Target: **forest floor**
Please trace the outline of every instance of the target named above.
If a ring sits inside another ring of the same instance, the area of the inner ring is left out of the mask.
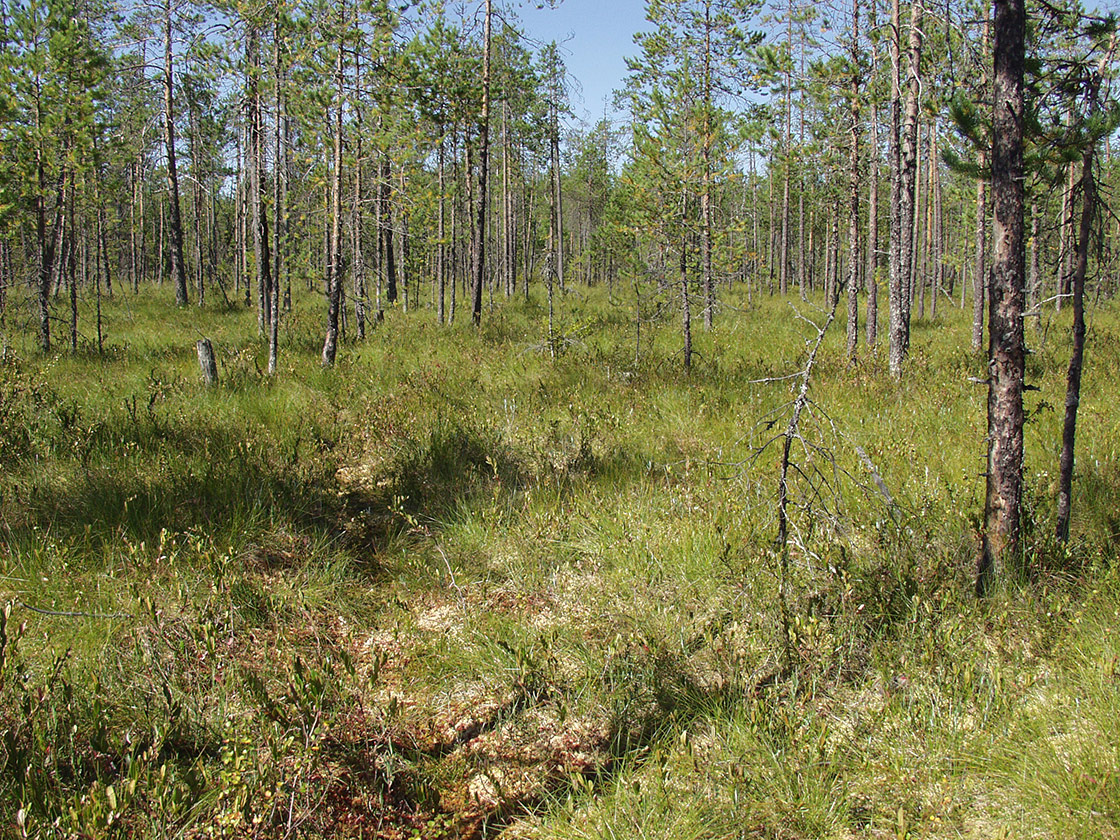
[[[0,364],[0,711],[0,837],[775,838],[1120,837],[1120,403],[1120,310],[1108,303],[1091,316],[1070,545],[1051,537],[1069,335],[1066,312],[1029,324],[1026,532],[1029,556],[1002,594],[981,602],[971,594],[985,449],[983,359],[969,349],[966,316],[953,306],[914,323],[912,352],[901,384],[886,375],[884,348],[847,363],[841,324],[833,325],[812,372],[811,403],[794,446],[787,597],[783,610],[777,510],[781,439],[820,311],[810,303],[728,297],[712,331],[697,330],[694,372],[681,373],[677,315],[648,318],[637,335],[634,304],[599,288],[562,295],[552,359],[540,302],[503,301],[475,327],[437,325],[431,311],[390,310],[364,342],[346,341],[333,371],[318,367],[322,316],[310,294],[282,321],[279,376],[267,378],[253,311],[171,307],[166,287],[104,301],[104,349],[42,356],[9,307]],[[209,336],[219,356],[219,385],[200,384],[194,341]]]

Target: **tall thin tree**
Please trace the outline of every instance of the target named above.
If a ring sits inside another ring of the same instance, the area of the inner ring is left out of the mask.
[[[1025,269],[1023,159],[1025,34],[1024,0],[994,0],[994,92],[992,128],[992,193],[994,213],[994,249],[990,288],[989,327],[988,459],[985,504],[976,589],[984,596],[1005,581],[1009,568],[1020,556],[1024,414],[1022,409],[1025,356],[1023,318]]]

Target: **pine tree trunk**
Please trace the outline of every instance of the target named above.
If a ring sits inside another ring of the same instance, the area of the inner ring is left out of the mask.
[[[1074,268],[1074,193],[1076,182],[1075,164],[1072,162],[1068,164],[1066,188],[1063,197],[1060,223],[1060,266],[1056,286],[1055,310],[1061,311],[1065,298],[1070,295],[1072,275]]]
[[[189,303],[184,260],[182,219],[181,221],[179,186],[176,158],[173,95],[172,25],[171,0],[165,0],[164,66],[164,127],[170,212],[169,224],[171,269],[175,290],[177,306],[183,307]]]
[[[509,103],[507,99],[503,101],[502,114],[502,189],[501,208],[502,230],[502,276],[505,296],[509,298],[513,295],[515,281],[513,267],[513,219],[511,169],[510,159],[512,142],[510,138],[509,119]]]
[[[244,234],[245,204],[245,193],[243,128],[238,128],[235,155],[234,223],[234,284],[235,296],[239,297],[245,278],[245,262],[244,255],[246,246]]]
[[[855,361],[858,343],[858,314],[859,268],[860,264],[858,252],[859,244],[859,55],[858,47],[859,31],[859,0],[853,0],[851,60],[852,66],[851,89],[851,110],[849,176],[849,230],[847,338],[847,354],[850,361]]]
[[[135,293],[139,287],[139,265],[137,219],[138,183],[138,174],[136,162],[129,163],[130,185],[131,189],[130,193],[129,220],[129,281]]]
[[[1087,143],[1082,154],[1081,190],[1082,204],[1073,274],[1071,280],[1071,288],[1073,313],[1071,358],[1067,374],[1067,384],[1059,472],[1059,491],[1055,534],[1063,544],[1069,537],[1077,419],[1079,405],[1086,336],[1084,308],[1085,286],[1093,221],[1097,203],[1097,194],[1093,171],[1095,163],[1096,148],[1094,140]],[[1089,83],[1088,95],[1090,118],[1097,112],[1100,80],[1115,47],[1115,37],[1108,53],[1100,59],[1098,71]],[[1032,213],[1032,227],[1036,227]]]
[[[270,334],[272,299],[271,260],[266,212],[263,202],[262,189],[264,161],[263,124],[259,79],[261,66],[260,61],[259,32],[255,26],[250,29],[246,47],[248,74],[249,141],[250,197],[252,219],[254,260],[257,278],[258,316],[258,335],[263,336]]]
[[[705,22],[702,84],[703,88],[703,101],[702,176],[700,202],[701,218],[701,265],[702,281],[705,299],[704,326],[709,331],[712,327],[715,303],[712,270],[712,227],[711,198],[713,133],[712,118],[712,102],[711,33],[712,23],[710,1],[704,4]]]
[[[274,132],[273,200],[274,204],[275,234],[273,251],[271,307],[269,321],[269,347],[268,374],[274,376],[278,371],[278,332],[280,312],[280,288],[283,263],[285,209],[284,204],[284,183],[286,179],[283,125],[284,121],[283,108],[284,72],[281,52],[283,39],[280,18],[277,14],[274,23],[274,39],[273,62],[275,123]]]
[[[989,313],[988,459],[984,521],[977,580],[977,593],[984,596],[1003,583],[1009,566],[1020,557],[1020,513],[1022,504],[1024,339],[1023,318],[1025,261],[1023,211],[1023,147],[1025,16],[1023,0],[995,0],[994,53],[994,92],[992,150],[992,188],[994,212],[994,248]]]
[[[784,298],[788,293],[790,202],[790,186],[792,159],[792,69],[788,69],[786,75],[784,110],[785,123],[783,140],[785,157],[783,172],[779,276],[779,293]],[[792,46],[793,5],[791,0],[787,4],[787,44]]]
[[[472,309],[472,321],[477,326],[481,324],[482,303],[485,269],[485,253],[489,138],[489,124],[491,73],[491,34],[492,0],[486,0],[484,22],[483,53],[482,102],[479,131],[479,169],[478,190],[471,272],[473,284]],[[562,267],[558,266],[558,271],[562,271]]]
[[[280,180],[281,185],[280,204],[277,209],[277,245],[279,254],[278,259],[283,270],[284,286],[284,311],[289,314],[292,309],[291,282],[292,271],[289,261],[293,253],[290,229],[289,193],[291,154],[291,125],[287,109],[286,84],[285,93],[281,102],[283,118],[282,148]],[[280,281],[279,274],[276,279],[278,285]],[[283,79],[286,83],[286,72]]]
[[[197,306],[202,307],[205,302],[205,284],[203,271],[202,222],[202,201],[201,142],[199,126],[198,108],[194,97],[188,97],[189,152],[192,164],[192,178],[190,179],[192,188],[193,244],[195,261],[194,272],[197,295]]]
[[[931,249],[930,258],[932,269],[932,293],[930,307],[930,319],[936,319],[939,298],[944,282],[944,263],[943,259],[944,241],[942,191],[941,186],[937,125],[936,116],[931,123],[930,155],[931,193],[933,201],[931,231]]]
[[[551,156],[552,189],[554,194],[555,210],[554,214],[556,275],[560,291],[564,292],[566,287],[563,202],[562,197],[562,176],[559,153],[559,105],[557,98],[560,94],[556,91],[551,106],[552,111]]]
[[[7,288],[11,282],[10,245],[7,241],[0,240],[0,332],[4,331],[6,327]],[[0,341],[3,341],[3,336],[0,336]]]
[[[900,84],[901,62],[901,36],[899,0],[893,0],[891,34],[888,39],[890,55],[891,110],[890,119],[889,160],[891,183],[890,206],[890,226],[888,256],[889,260],[889,283],[888,294],[889,316],[889,370],[894,378],[901,379],[905,354],[903,298],[903,279],[901,255],[903,248],[902,169],[901,140],[901,93]]]
[[[460,241],[461,235],[460,213],[461,201],[453,201],[451,211],[451,224],[450,239],[452,250],[450,263],[452,272],[448,316],[447,323],[452,324],[456,315],[458,279],[461,275],[461,258],[462,246]],[[458,192],[460,179],[459,175],[460,165],[458,155],[457,134],[453,143],[452,151],[453,169],[452,178]],[[468,183],[470,177],[468,173],[467,178]]]
[[[691,317],[687,270],[687,243],[682,236],[680,256],[680,281],[682,312],[683,350],[683,362],[685,374],[690,374],[692,363],[692,348]]]
[[[535,228],[535,218],[533,214],[533,194],[532,183],[528,181],[523,202],[524,211],[523,230],[523,258],[524,262],[523,271],[524,280],[523,288],[526,301],[530,300],[530,280],[535,267],[534,252],[532,247],[533,235]]]
[[[1036,201],[1032,201],[1030,206],[1031,230],[1029,248],[1029,280],[1028,284],[1029,304],[1029,313],[1035,317],[1037,327],[1041,322],[1040,279],[1039,217]]]
[[[768,172],[767,176],[768,198],[767,204],[768,214],[768,251],[767,270],[768,282],[767,286],[768,294],[773,295],[775,275],[777,264],[776,258],[778,235],[775,222],[774,184],[775,180],[774,171],[775,167],[771,165],[767,167]]]
[[[974,351],[979,351],[983,345],[984,314],[987,285],[986,264],[986,249],[988,217],[986,197],[986,183],[982,178],[977,180],[975,241],[975,266],[973,280],[973,310],[972,347]],[[985,155],[981,153],[980,165],[983,170],[985,164]]]
[[[437,152],[437,180],[438,202],[436,264],[437,300],[437,321],[441,324],[446,323],[446,271],[445,264],[447,251],[445,226],[446,206],[445,167],[445,143],[444,128],[441,123],[439,130],[439,140]]]
[[[395,303],[399,295],[396,256],[394,239],[391,162],[387,153],[383,153],[381,161],[379,188],[381,193],[380,204],[380,220],[379,224],[380,234],[381,263],[384,271],[386,288],[386,299],[389,304]]]
[[[322,353],[322,366],[333,367],[337,352],[342,283],[341,272],[341,214],[343,127],[344,85],[343,62],[343,26],[345,19],[344,3],[339,5],[339,38],[336,57],[335,82],[337,102],[336,106],[333,145],[333,165],[331,193],[330,233],[327,265],[328,315],[327,330]]]
[[[831,270],[828,287],[829,291],[828,298],[829,309],[838,305],[840,294],[840,278],[841,274],[840,257],[840,237],[839,218],[841,214],[841,201],[839,191],[834,196],[831,212],[830,241],[831,245],[830,260]]]
[[[60,265],[67,278],[71,316],[70,325],[70,348],[72,353],[76,353],[78,348],[78,308],[76,258],[76,232],[74,198],[74,191],[70,192],[65,224],[66,230],[64,237],[64,250]]]
[[[875,96],[869,96],[870,127],[868,179],[869,187],[868,208],[867,283],[866,341],[868,349],[877,346],[878,333],[879,237],[879,145],[878,110]],[[879,0],[871,0],[869,28],[873,33],[877,28],[876,10]],[[878,65],[877,39],[872,39],[872,58],[869,73],[873,76]]]
[[[366,319],[367,299],[365,261],[362,232],[364,227],[363,208],[363,138],[364,132],[363,121],[361,63],[360,54],[355,53],[354,88],[356,93],[354,121],[355,125],[355,148],[353,182],[353,193],[350,216],[351,220],[351,251],[353,263],[353,278],[354,310],[358,340],[366,339]]]
[[[54,277],[56,257],[63,246],[64,213],[68,191],[68,181],[65,169],[59,176],[52,226],[48,229],[46,221],[45,172],[41,160],[38,165],[40,191],[35,201],[36,209],[38,260],[38,304],[40,347],[45,354],[51,352],[50,315],[50,298]]]
[[[928,261],[931,248],[932,222],[932,190],[928,168],[928,161],[921,156],[923,147],[928,151],[929,128],[925,130],[926,140],[924,145],[921,140],[921,127],[919,126],[918,160],[915,205],[919,221],[924,215],[924,224],[920,226],[916,220],[914,235],[914,258],[911,276],[914,295],[917,299],[919,320],[925,319],[926,290],[929,278]],[[925,190],[921,188],[925,176]]]

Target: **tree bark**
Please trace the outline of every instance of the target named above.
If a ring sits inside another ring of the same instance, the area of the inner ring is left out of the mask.
[[[899,0],[893,0],[891,26],[892,33],[888,40],[890,56],[891,110],[890,118],[889,161],[891,185],[890,202],[889,267],[888,303],[889,311],[889,367],[891,375],[896,379],[901,379],[905,354],[903,312],[902,306],[903,288],[901,257],[903,237],[901,131],[900,42],[901,36]]]
[[[704,320],[705,329],[712,329],[715,304],[712,271],[712,223],[711,200],[713,130],[712,121],[712,76],[711,33],[712,25],[710,0],[704,4],[705,22],[702,85],[703,106],[702,175],[700,202],[701,220],[701,273],[705,299]]]
[[[901,174],[901,211],[903,228],[901,241],[900,270],[902,286],[900,330],[901,351],[904,358],[908,354],[910,339],[911,307],[914,295],[915,242],[918,217],[917,209],[918,155],[918,113],[921,84],[920,62],[922,43],[923,0],[911,0],[909,34],[908,88],[904,123],[901,140],[902,169]]]
[[[1097,193],[1093,170],[1095,163],[1096,139],[1087,142],[1082,155],[1081,190],[1082,203],[1074,267],[1071,279],[1071,289],[1073,313],[1071,358],[1067,374],[1067,384],[1059,472],[1059,491],[1055,532],[1057,539],[1064,543],[1069,538],[1076,431],[1086,337],[1084,310],[1084,295],[1093,220],[1097,202]],[[1100,78],[1115,45],[1115,40],[1107,56],[1101,59],[1100,68],[1089,84],[1088,94],[1090,115],[1096,112],[1098,103]]]
[[[444,325],[446,319],[446,270],[445,266],[447,249],[445,239],[445,207],[446,203],[445,186],[445,145],[444,128],[442,123],[439,128],[439,141],[437,153],[437,179],[438,201],[437,242],[436,264],[437,286],[437,322]]]
[[[687,241],[682,237],[680,256],[680,280],[682,311],[683,348],[683,364],[686,375],[691,373],[692,359],[692,348],[691,317],[687,270]]]
[[[552,187],[555,205],[554,223],[555,231],[555,260],[556,276],[559,288],[563,293],[566,288],[562,178],[559,153],[559,80],[554,80],[553,100],[551,104],[551,125],[550,144]]]
[[[200,368],[203,378],[204,383],[209,386],[213,386],[217,384],[218,380],[218,373],[212,344],[210,339],[205,338],[196,341],[196,349]]]
[[[847,339],[847,354],[850,361],[855,362],[858,343],[858,313],[859,270],[860,262],[858,257],[859,237],[859,55],[858,47],[859,31],[859,0],[853,0],[851,60],[851,110],[849,176],[849,233]]]
[[[1076,174],[1075,165],[1072,161],[1068,166],[1066,188],[1063,195],[1060,223],[1060,243],[1059,247],[1060,263],[1056,286],[1055,311],[1061,311],[1064,299],[1070,295],[1071,281],[1075,257],[1073,253],[1074,249],[1074,190],[1076,183]]]
[[[973,281],[973,311],[972,344],[973,350],[979,351],[983,345],[984,314],[987,285],[987,276],[985,271],[986,259],[988,215],[986,197],[986,183],[981,177],[977,182],[975,240],[975,267]],[[986,156],[981,152],[980,161],[981,170],[985,167]]]
[[[381,263],[385,272],[386,299],[389,304],[395,303],[399,295],[393,224],[392,201],[392,177],[391,162],[388,153],[383,153],[380,166],[379,188],[381,197],[379,226],[380,234]]]
[[[489,138],[490,87],[491,81],[491,32],[492,0],[485,0],[483,47],[482,102],[479,132],[479,171],[478,190],[471,272],[473,283],[472,310],[472,321],[477,326],[481,324],[482,298],[485,270],[485,251]],[[558,243],[558,250],[562,248],[562,243]]]
[[[74,191],[70,192],[65,224],[66,230],[64,237],[64,250],[60,263],[60,267],[65,273],[67,279],[71,314],[70,327],[70,348],[72,353],[76,353],[78,348],[78,308],[76,258],[76,235]]]
[[[994,252],[990,286],[989,329],[988,462],[984,521],[978,566],[977,591],[982,597],[1004,583],[1008,567],[1020,556],[1020,516],[1022,499],[1024,339],[1023,316],[1025,267],[1023,201],[1023,135],[1025,16],[1023,0],[995,0],[993,141],[992,146],[992,187],[994,211]]]
[[[1032,200],[1030,205],[1031,229],[1029,244],[1028,312],[1035,317],[1036,327],[1041,321],[1041,304],[1039,299],[1040,289],[1040,258],[1039,235],[1039,215],[1036,202]]]
[[[358,340],[366,339],[366,323],[367,295],[365,261],[362,235],[364,226],[363,207],[363,122],[361,58],[360,52],[356,52],[354,74],[355,108],[355,143],[352,204],[350,216],[351,220],[351,251],[353,263],[353,279],[354,309]]]
[[[164,65],[164,106],[165,140],[170,210],[169,229],[171,252],[171,269],[175,290],[177,305],[181,307],[189,304],[183,245],[183,234],[175,144],[172,35],[172,0],[165,1]]]
[[[941,186],[937,121],[935,116],[931,122],[930,149],[929,161],[931,182],[932,214],[930,229],[931,247],[930,259],[932,270],[932,294],[930,306],[930,319],[936,318],[939,299],[944,282],[944,262],[943,257],[944,243],[942,191]]]
[[[188,96],[188,117],[189,139],[188,148],[192,166],[191,180],[192,190],[193,240],[195,260],[194,272],[197,294],[197,306],[202,307],[205,303],[204,255],[202,241],[203,226],[202,219],[203,189],[202,154],[201,150],[202,142],[200,135],[198,105],[194,96]]]
[[[40,334],[40,347],[44,353],[49,353],[51,349],[50,318],[50,299],[51,289],[54,282],[56,258],[63,246],[64,224],[64,212],[67,201],[68,189],[68,179],[65,170],[59,177],[53,223],[48,231],[46,223],[46,200],[41,194],[36,198],[39,258],[38,307]],[[40,180],[43,184],[42,168],[40,169]]]
[[[250,206],[253,237],[254,267],[256,272],[258,336],[266,336],[271,315],[271,260],[267,238],[267,225],[262,195],[263,167],[263,124],[259,82],[260,68],[259,32],[254,24],[250,28],[246,44],[248,125],[250,133],[248,151]]]
[[[283,130],[283,118],[282,111],[284,75],[281,54],[282,34],[279,14],[274,23],[274,60],[275,106],[273,192],[275,223],[274,262],[272,266],[269,323],[269,346],[268,375],[275,375],[278,370],[278,330],[280,311],[280,282],[282,267],[282,233],[284,221],[284,183],[286,175],[284,171]]]
[[[335,79],[337,102],[335,116],[333,147],[333,163],[329,245],[327,264],[328,315],[327,330],[322,353],[322,366],[333,367],[337,352],[342,283],[341,272],[341,211],[344,85],[343,64],[343,26],[345,18],[344,5],[339,6],[339,37],[337,48]]]
[[[866,339],[868,349],[877,346],[878,313],[879,257],[878,251],[879,229],[879,142],[878,113],[876,96],[869,97],[870,131],[868,176],[869,188],[868,206],[867,285]],[[873,32],[877,29],[876,8],[879,0],[871,0],[869,29]],[[872,58],[869,73],[873,75],[878,64],[877,39],[872,39]]]
[[[135,293],[139,287],[139,272],[137,218],[137,205],[139,188],[138,165],[132,161],[129,165],[130,185],[131,189],[130,196],[129,259],[129,274],[130,283]]]

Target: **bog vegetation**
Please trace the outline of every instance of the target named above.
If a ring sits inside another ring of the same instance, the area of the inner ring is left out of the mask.
[[[741,0],[652,1],[619,102],[630,121],[573,126],[561,48],[534,43],[500,3],[102,3],[28,0],[0,7],[0,837],[181,837],[581,838],[1104,837],[1120,835],[1120,451],[1120,310],[1111,198],[1115,21],[1069,4],[1029,8],[1017,84],[1004,0],[992,28],[966,3],[755,4]],[[1017,427],[1023,457],[994,457],[997,420]],[[1013,494],[993,497],[993,465],[1015,472]],[[999,408],[1005,384],[1023,411]],[[1013,541],[992,514],[1014,514]],[[1008,113],[1023,135],[1009,144]]]
[[[783,671],[776,510],[780,448],[768,442],[785,425],[794,390],[784,376],[806,356],[815,306],[764,298],[703,334],[690,378],[675,364],[676,317],[651,322],[636,343],[628,309],[599,288],[568,292],[556,327],[565,351],[550,358],[543,298],[507,304],[478,330],[392,309],[362,345],[348,345],[333,371],[320,368],[318,318],[293,315],[280,331],[286,365],[277,379],[261,373],[268,357],[249,310],[170,310],[161,289],[118,297],[103,313],[116,339],[105,351],[44,357],[10,348],[3,363],[2,714],[4,832],[18,836],[470,836],[575,837],[1114,836],[1120,807],[1118,717],[1117,414],[1108,384],[1120,371],[1120,319],[1111,303],[1094,313],[1072,542],[1052,539],[1058,430],[1068,339],[1060,320],[1048,316],[1032,342],[1026,526],[1030,548],[1024,577],[1006,597],[980,602],[971,595],[984,459],[983,359],[960,345],[968,323],[957,308],[917,327],[908,380],[893,384],[881,353],[849,367],[840,329],[828,334],[819,355],[791,489],[794,549],[789,574],[790,667]],[[202,385],[192,343],[199,331],[214,337],[220,384]]]

